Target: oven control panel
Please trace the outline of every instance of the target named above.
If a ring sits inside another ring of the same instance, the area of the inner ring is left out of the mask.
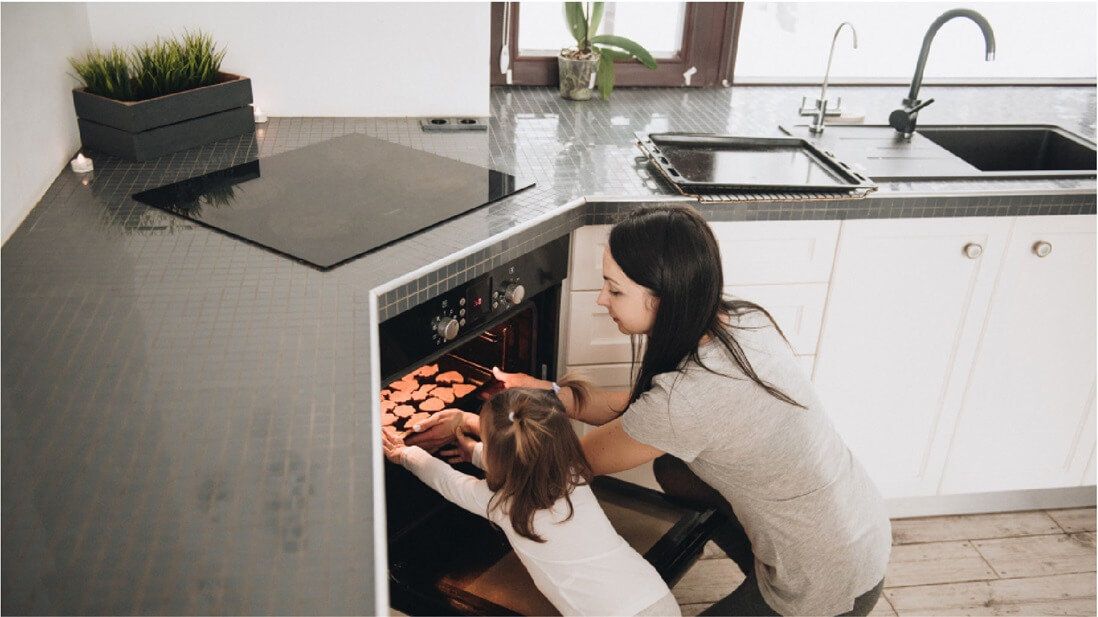
[[[526,254],[407,310],[383,322],[379,330],[381,352],[382,376],[387,377],[406,367],[419,364],[451,344],[478,333],[517,307],[546,289],[560,284],[567,274],[568,237],[564,236]]]

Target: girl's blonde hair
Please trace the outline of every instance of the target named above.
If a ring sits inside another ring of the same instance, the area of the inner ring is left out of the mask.
[[[498,393],[485,403],[480,413],[480,430],[484,445],[485,476],[488,486],[495,493],[488,507],[489,512],[504,506],[514,529],[520,535],[538,542],[545,542],[533,529],[533,517],[538,510],[551,508],[562,497],[569,505],[569,519],[575,512],[569,496],[575,486],[590,483],[593,473],[561,402],[552,391],[526,388],[512,388]]]

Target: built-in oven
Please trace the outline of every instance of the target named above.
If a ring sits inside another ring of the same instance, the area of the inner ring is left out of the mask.
[[[379,337],[382,383],[381,422],[399,433],[407,433],[415,422],[441,409],[454,407],[477,413],[483,400],[503,387],[492,377],[491,366],[510,372],[523,372],[547,379],[556,379],[562,283],[568,268],[568,237],[564,236],[381,323]],[[391,607],[408,614],[538,615],[557,614],[552,605],[539,593],[500,530],[483,518],[449,503],[403,468],[386,462],[385,484]],[[696,559],[720,517],[712,511],[700,511],[669,501],[661,493],[611,478],[596,478],[593,488],[615,528],[673,584]],[[459,465],[461,471],[482,477],[481,472],[470,465]]]

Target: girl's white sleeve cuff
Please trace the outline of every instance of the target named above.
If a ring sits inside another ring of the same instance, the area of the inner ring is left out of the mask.
[[[484,469],[483,456],[483,442],[477,442],[474,447],[472,454],[472,461],[473,465],[483,470]]]

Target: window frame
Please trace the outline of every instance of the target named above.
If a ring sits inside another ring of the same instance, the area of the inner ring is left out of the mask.
[[[691,66],[697,68],[690,81],[689,87],[729,86],[732,82],[743,6],[743,2],[687,2],[684,14],[682,49],[670,58],[658,59],[658,67],[651,71],[635,60],[615,62],[615,86],[686,86],[684,74]],[[511,26],[508,43],[511,56],[512,86],[542,86],[559,84],[557,56],[523,56],[518,51],[519,2],[491,2],[490,82],[492,86],[507,86],[506,75],[499,71],[499,58],[502,48],[504,5],[511,4]],[[568,47],[568,41],[562,41],[562,48]]]

